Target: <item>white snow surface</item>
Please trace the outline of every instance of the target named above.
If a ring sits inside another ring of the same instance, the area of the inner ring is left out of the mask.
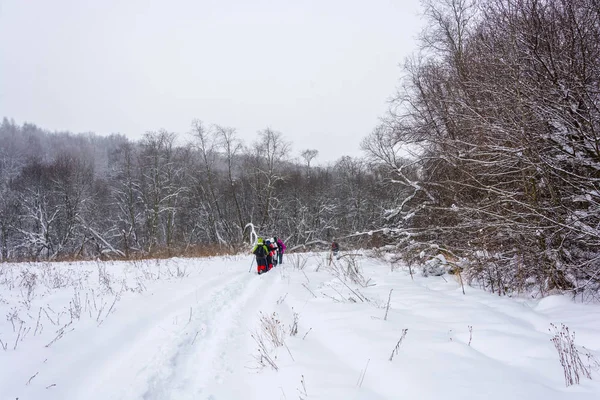
[[[600,372],[593,366],[592,380],[582,377],[580,384],[566,387],[561,366],[549,332],[550,324],[566,324],[575,335],[575,342],[600,359],[600,306],[578,304],[565,296],[552,296],[541,300],[501,297],[467,286],[465,296],[453,276],[412,278],[403,267],[392,271],[388,263],[363,256],[356,259],[368,286],[336,277],[324,253],[284,255],[284,263],[264,275],[257,275],[250,256],[111,262],[36,263],[0,264],[0,339],[7,350],[0,348],[0,399],[178,399],[228,400],[233,399],[540,399],[600,399]],[[265,339],[268,353],[279,370],[259,363],[258,345],[252,336],[260,337],[260,318],[276,318],[284,346],[274,347]],[[290,335],[294,313],[298,313],[298,335]],[[350,256],[333,262],[341,272]],[[407,334],[390,360],[404,328]],[[388,318],[384,320],[390,289],[392,289]],[[301,264],[305,258],[304,270],[293,267]],[[588,362],[581,347],[582,361]]]

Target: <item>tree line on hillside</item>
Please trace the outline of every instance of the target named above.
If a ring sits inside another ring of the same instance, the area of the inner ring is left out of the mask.
[[[395,175],[394,180],[403,192],[392,212],[387,214],[390,231],[405,259],[415,261],[441,252],[467,270],[470,279],[499,294],[503,294],[539,288],[544,295],[558,289],[580,294],[597,292],[600,284],[600,0],[426,0],[425,7],[426,27],[419,39],[420,51],[406,62],[403,84],[392,104],[392,111],[363,143],[370,157]],[[411,157],[402,158],[400,149],[409,150]]]
[[[259,132],[254,142],[247,145],[242,142],[233,128],[206,125],[194,120],[186,145],[176,145],[177,135],[163,130],[147,133],[140,141],[132,141],[119,134],[104,137],[91,134],[49,133],[29,124],[19,126],[5,118],[0,128],[0,257],[2,261],[26,259],[60,259],[76,257],[127,257],[171,255],[199,252],[210,254],[239,248],[249,236],[248,223],[253,223],[261,233],[279,236],[292,245],[329,240],[349,233],[370,230],[380,226],[384,207],[393,205],[395,194],[382,187],[378,169],[372,170],[364,160],[344,156],[332,165],[322,167],[311,165],[319,152],[310,149],[303,151],[298,159],[292,158],[291,145],[281,133],[268,129]]]

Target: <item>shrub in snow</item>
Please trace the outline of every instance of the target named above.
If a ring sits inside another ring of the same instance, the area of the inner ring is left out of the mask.
[[[285,333],[285,329],[278,316],[277,313],[273,313],[270,315],[265,315],[261,312],[260,322],[261,332],[269,341],[274,347],[279,347],[283,346],[286,332]]]
[[[349,281],[364,288],[373,285],[370,278],[365,278],[361,267],[358,258],[361,254],[346,254],[338,258],[344,258],[340,261],[334,259],[328,266],[331,273],[342,281]]]
[[[276,348],[284,346],[285,334],[286,334],[285,329],[277,314],[265,315],[261,311],[260,324],[260,328],[254,332],[251,336],[258,346],[258,354],[254,356],[259,368],[269,366],[275,370],[279,370],[276,363],[277,357],[276,352]]]
[[[26,269],[26,270],[21,272],[19,286],[27,291],[23,295],[23,303],[28,310],[31,306],[31,302],[34,297],[34,292],[38,278],[38,275]]]
[[[579,355],[579,352],[574,342],[575,334],[570,332],[568,327],[562,324],[560,330],[552,323],[549,332],[553,333],[552,341],[558,353],[560,362],[563,368],[565,381],[567,387],[575,384],[579,384],[581,375],[591,380],[591,373],[590,366],[585,366]],[[588,355],[588,359],[592,356]]]

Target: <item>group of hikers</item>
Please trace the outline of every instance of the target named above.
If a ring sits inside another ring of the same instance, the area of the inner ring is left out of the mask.
[[[286,246],[281,239],[275,237],[265,240],[261,237],[259,237],[256,244],[251,252],[256,256],[257,267],[258,275],[268,271],[278,264],[283,264],[283,255],[286,249]]]
[[[257,267],[258,275],[268,271],[277,265],[283,263],[283,255],[286,249],[286,246],[281,239],[274,237],[273,238],[264,240],[261,236],[257,238],[257,243],[252,250],[251,253],[256,256]],[[330,254],[337,257],[339,250],[339,245],[334,238],[334,240],[331,245],[331,252]],[[330,264],[331,262],[331,256],[330,257]]]

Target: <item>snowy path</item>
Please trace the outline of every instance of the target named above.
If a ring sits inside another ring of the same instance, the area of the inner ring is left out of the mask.
[[[27,339],[14,351],[0,352],[0,399],[196,399],[219,400],[246,399],[493,399],[521,398],[547,400],[600,398],[600,373],[594,371],[594,380],[582,379],[581,384],[565,388],[561,367],[548,330],[550,323],[564,323],[577,333],[576,342],[600,359],[600,306],[575,304],[566,297],[556,296],[540,300],[501,298],[469,287],[465,296],[450,276],[447,282],[438,277],[411,279],[405,271],[390,272],[388,266],[369,259],[361,260],[363,274],[376,285],[363,288],[336,278],[324,267],[315,272],[321,259],[315,255],[301,272],[286,264],[262,276],[248,272],[248,259],[179,260],[195,272],[184,278],[154,278],[141,293],[126,293],[103,323],[81,319],[72,331],[49,347],[42,346],[55,334]],[[260,313],[275,316],[285,330],[285,346],[269,349],[278,369],[258,368],[256,344],[250,335],[259,329]],[[13,289],[0,298],[0,311],[12,310],[9,303],[16,293]],[[68,299],[52,293],[35,299],[39,304]],[[392,361],[390,356],[404,329],[409,329]],[[298,316],[298,335],[289,335],[295,312]],[[388,317],[383,319],[390,289],[393,289]],[[116,271],[129,268],[120,264],[112,267]],[[1,323],[0,335],[11,325]]]
[[[255,316],[256,303],[252,300],[273,286],[267,282],[278,276],[271,274],[259,278],[255,274],[241,273],[239,269],[221,270],[221,275],[208,279],[197,278],[177,288],[165,287],[155,291],[142,308],[136,303],[128,310],[121,309],[121,313],[134,317],[128,321],[111,320],[100,333],[102,343],[97,343],[87,352],[78,353],[76,359],[67,361],[68,369],[78,371],[82,378],[78,387],[68,387],[67,392],[55,391],[56,398],[65,399],[194,399],[203,394],[210,392],[210,385],[222,382],[222,376],[232,370],[226,359],[230,346],[235,343],[236,336],[247,335],[247,329],[241,325],[243,315]],[[94,360],[94,365],[86,367],[87,360]],[[68,371],[59,371],[57,377]],[[167,298],[169,303],[161,304]],[[102,344],[110,344],[110,349]]]

